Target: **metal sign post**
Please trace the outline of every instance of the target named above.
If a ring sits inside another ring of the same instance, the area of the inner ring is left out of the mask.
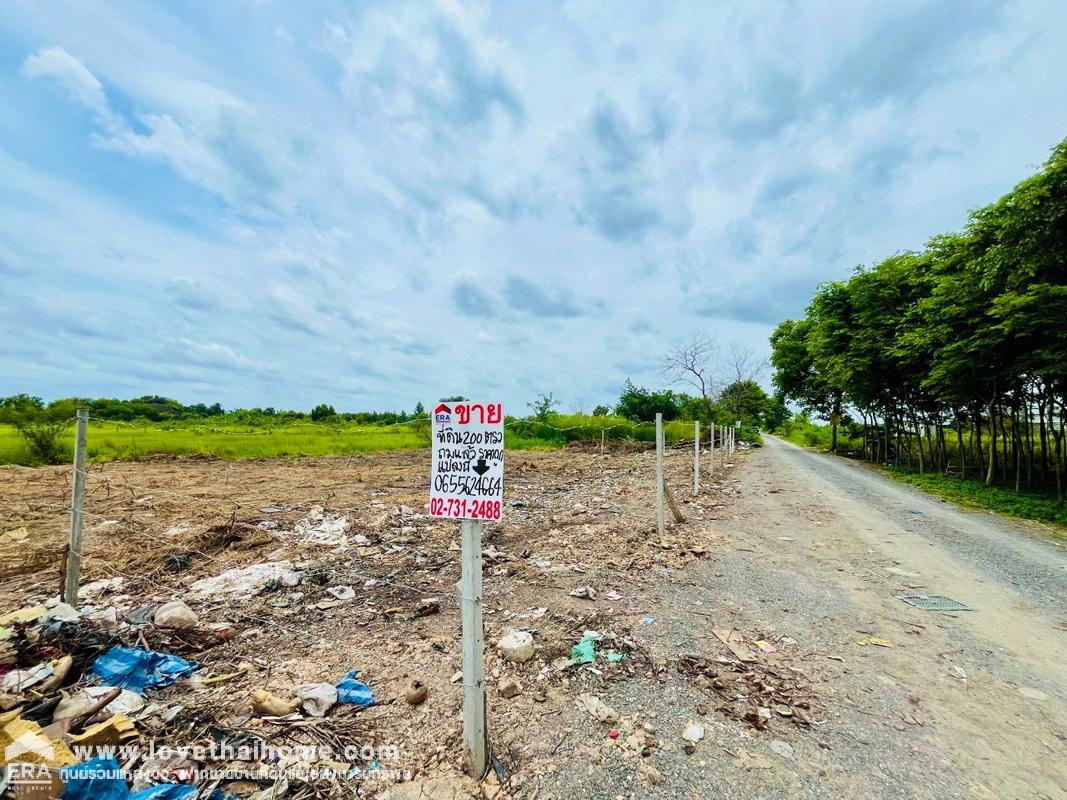
[[[504,438],[502,405],[498,403],[465,403],[440,403],[433,412],[430,512],[432,516],[461,520],[461,547],[462,565],[459,589],[462,623],[463,681],[464,685],[463,726],[465,756],[471,775],[480,780],[488,768],[489,748],[486,718],[486,691],[484,673],[484,648],[482,546],[482,520],[500,520],[502,512]]]

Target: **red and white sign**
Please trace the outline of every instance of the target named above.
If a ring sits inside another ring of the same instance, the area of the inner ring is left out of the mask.
[[[456,403],[440,403],[432,411],[432,455],[430,513],[436,517],[479,520],[500,520],[502,512],[504,437],[502,403],[474,403],[465,401]]]

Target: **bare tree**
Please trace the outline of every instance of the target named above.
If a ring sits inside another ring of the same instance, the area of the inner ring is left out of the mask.
[[[699,393],[710,417],[712,414],[712,396],[714,389],[714,371],[718,348],[715,342],[705,335],[698,335],[687,342],[674,348],[666,357],[663,372],[673,383],[683,383],[695,388]]]
[[[749,347],[734,341],[729,346],[726,362],[726,381],[732,383],[740,383],[748,381],[756,382],[767,369],[767,361],[761,358]]]

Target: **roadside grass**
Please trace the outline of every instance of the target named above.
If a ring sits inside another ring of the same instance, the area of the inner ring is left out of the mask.
[[[1055,498],[1042,493],[1021,491],[1017,494],[1014,490],[995,486],[985,486],[978,480],[956,476],[928,473],[920,475],[900,467],[886,466],[879,469],[899,481],[917,487],[930,494],[943,498],[972,509],[988,510],[1015,517],[1040,521],[1063,527],[1065,532],[1057,534],[1057,538],[1067,538],[1067,505],[1059,503]]]

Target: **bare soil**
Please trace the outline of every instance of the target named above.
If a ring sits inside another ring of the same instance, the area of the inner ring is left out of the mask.
[[[653,453],[640,449],[599,456],[594,449],[508,454],[505,521],[486,527],[484,564],[489,724],[497,771],[480,789],[462,777],[460,656],[458,605],[458,525],[425,517],[428,462],[422,451],[300,461],[228,462],[184,459],[92,467],[84,581],[119,576],[124,584],[86,599],[98,610],[116,609],[120,620],[172,597],[189,597],[192,583],[228,569],[284,559],[305,575],[299,587],[274,586],[250,598],[188,599],[202,620],[198,632],[180,634],[137,624],[103,636],[177,652],[201,662],[203,677],[256,667],[221,684],[188,683],[153,694],[158,703],[184,706],[172,725],[142,724],[148,736],[177,745],[238,732],[276,742],[365,742],[398,746],[397,766],[411,770],[413,780],[390,786],[374,783],[293,785],[288,797],[462,798],[475,791],[498,797],[581,798],[1061,798],[1067,790],[1067,553],[1027,526],[957,509],[850,464],[804,452],[768,437],[767,447],[735,455],[735,465],[704,474],[702,494],[692,497],[691,450],[670,450],[666,475],[687,521],[655,533]],[[67,521],[69,470],[0,470],[0,611],[54,596]],[[251,717],[249,694],[257,687],[285,696],[299,683],[336,680],[357,667],[382,704],[361,712],[338,706],[323,720],[284,725]],[[504,663],[490,646],[512,626],[532,630],[539,650],[527,664]],[[976,610],[949,614],[920,611],[896,599],[903,594],[948,594]],[[561,670],[555,666],[590,629],[604,637],[597,662]],[[307,524],[348,520],[345,541],[318,542]],[[400,697],[412,677],[430,686],[427,702],[410,707]],[[495,691],[500,679],[517,679],[522,693],[506,700]],[[615,716],[600,722],[583,694],[598,697]],[[353,586],[355,599],[338,603],[326,590]],[[569,595],[578,586],[592,586],[595,601]],[[705,729],[696,744],[681,738],[695,724]],[[244,797],[264,783],[230,784]],[[618,663],[603,658],[608,650],[627,653]]]

